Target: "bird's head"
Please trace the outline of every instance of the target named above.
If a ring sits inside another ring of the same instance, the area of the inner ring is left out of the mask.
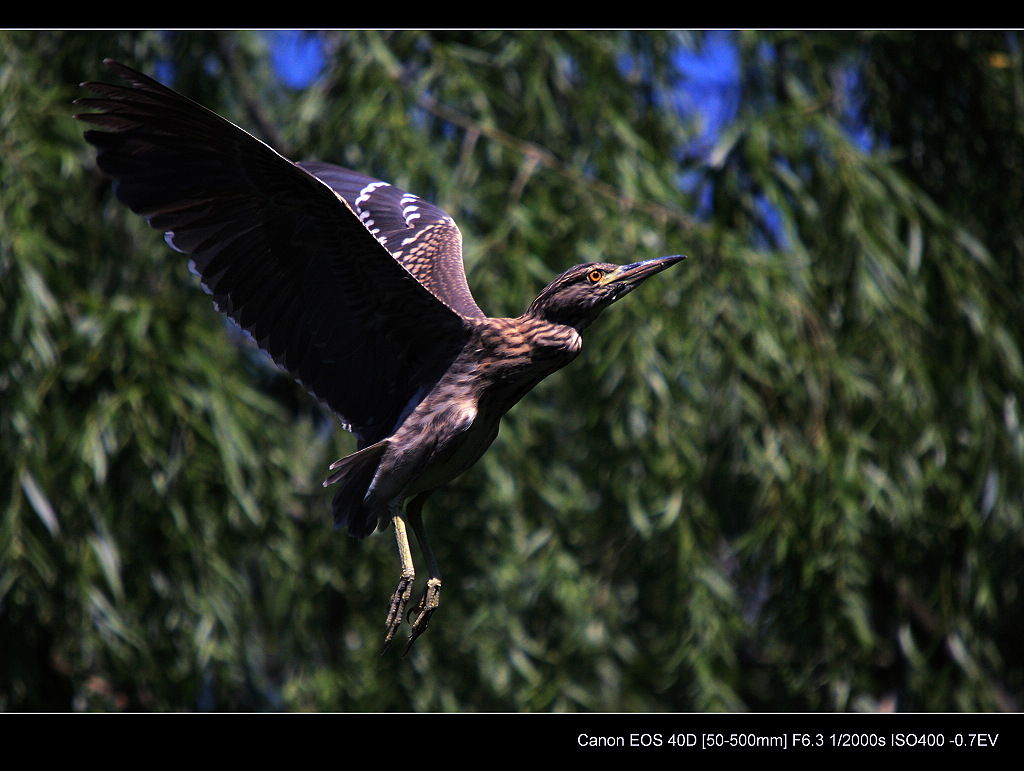
[[[570,326],[581,332],[593,322],[603,309],[627,294],[644,280],[684,259],[684,255],[672,255],[624,265],[605,263],[590,263],[574,266],[559,276],[542,291],[531,305],[526,314],[541,318],[549,322]]]

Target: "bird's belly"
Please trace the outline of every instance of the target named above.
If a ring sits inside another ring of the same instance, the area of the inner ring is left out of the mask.
[[[469,469],[483,454],[496,438],[501,417],[543,378],[568,363],[579,352],[578,344],[563,346],[544,346],[509,333],[501,337],[507,349],[501,357],[481,357],[480,348],[487,349],[487,341],[467,348],[445,375],[405,419],[389,441],[389,447],[368,493],[368,498],[391,502],[433,490],[448,483]],[[497,343],[489,343],[493,348],[501,348]]]
[[[420,492],[434,489],[448,483],[469,469],[483,454],[493,442],[498,432],[499,420],[487,420],[478,414],[468,428],[451,440],[443,447],[439,447],[426,458],[422,470],[411,482],[406,492],[410,496]]]

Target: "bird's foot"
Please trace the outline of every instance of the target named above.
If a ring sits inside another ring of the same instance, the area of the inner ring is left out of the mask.
[[[410,617],[414,611],[417,615],[412,625],[410,635],[404,653],[408,652],[417,638],[426,630],[431,616],[439,605],[441,582],[440,578],[430,578],[427,583],[422,596],[416,606],[409,611]]]
[[[382,654],[388,650],[392,640],[403,618],[406,606],[411,596],[413,577],[403,575],[390,601],[386,624],[387,630]]]

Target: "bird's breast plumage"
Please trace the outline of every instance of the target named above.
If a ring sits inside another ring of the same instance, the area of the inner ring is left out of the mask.
[[[486,318],[477,323],[469,341],[449,369],[396,430],[390,452],[401,453],[412,447],[414,453],[387,463],[392,472],[400,468],[407,482],[387,491],[405,497],[446,484],[472,466],[493,442],[503,415],[545,377],[569,363],[579,352],[581,345],[579,334],[575,330],[534,319],[506,319]],[[428,441],[408,441],[414,437],[431,437]]]

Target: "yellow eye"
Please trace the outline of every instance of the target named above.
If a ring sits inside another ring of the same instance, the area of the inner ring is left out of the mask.
[[[595,269],[588,274],[588,278],[591,283],[597,283],[601,280],[603,276],[603,271]]]

